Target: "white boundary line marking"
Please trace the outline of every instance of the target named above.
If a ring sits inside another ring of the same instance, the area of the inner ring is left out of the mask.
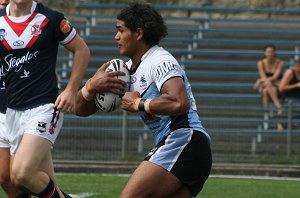
[[[300,181],[300,178],[296,177],[282,177],[266,176],[255,176],[239,175],[211,175],[208,177],[215,178],[224,178],[241,179],[250,179],[267,180],[275,180],[292,181]]]
[[[300,178],[294,177],[296,178],[290,177],[281,177],[263,176],[255,176],[237,175],[210,175],[209,178],[222,178],[227,179],[225,178],[232,179],[248,179],[267,180],[272,180],[291,181],[295,181],[300,182]],[[57,173],[57,175],[72,175],[95,176],[115,176],[128,177],[131,175],[129,174],[114,174],[88,173]],[[91,192],[83,192],[83,193],[75,194],[80,198],[87,198],[97,195]]]
[[[80,198],[88,198],[94,196],[92,195],[96,195],[94,193],[90,192],[83,192],[85,193],[80,193],[75,195],[78,196]]]
[[[300,178],[298,177],[281,177],[269,176],[265,176],[241,175],[213,175],[213,174],[208,177],[210,178],[228,178],[245,179],[253,179],[270,180],[278,180],[295,181],[300,181]],[[82,175],[97,176],[101,175],[102,176],[117,176],[128,177],[132,174],[110,174],[92,173],[57,173],[57,175]]]

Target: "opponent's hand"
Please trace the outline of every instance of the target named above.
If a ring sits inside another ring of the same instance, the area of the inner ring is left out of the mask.
[[[66,113],[74,113],[75,107],[75,103],[76,93],[72,92],[73,91],[64,90],[57,98],[54,105],[60,111]]]

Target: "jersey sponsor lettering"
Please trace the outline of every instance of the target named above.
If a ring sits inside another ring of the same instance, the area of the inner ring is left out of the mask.
[[[14,68],[15,72],[18,72],[22,69],[22,65],[26,63],[26,64],[30,63],[31,60],[38,57],[38,51],[34,52],[26,51],[28,52],[24,55],[20,57],[13,56],[15,55],[13,54],[9,54],[5,56],[4,61],[7,68],[6,69],[7,72],[13,70]]]
[[[2,64],[0,64],[0,82],[3,82],[1,83],[0,84],[0,86],[4,84],[5,84],[4,79],[4,68]],[[1,63],[1,62],[0,61],[0,63]]]

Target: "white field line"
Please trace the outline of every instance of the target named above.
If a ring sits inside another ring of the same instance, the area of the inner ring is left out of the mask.
[[[84,193],[77,194],[75,195],[79,197],[77,198],[88,198],[93,196],[94,195],[96,194],[90,192],[86,192]]]
[[[236,175],[210,175],[209,178],[220,178],[239,179],[248,179],[267,180],[274,180],[293,181],[299,181],[300,183],[300,178],[283,177],[279,177],[261,176],[254,176]],[[83,173],[59,173],[56,175],[81,175],[96,176],[100,176],[98,175],[105,176],[121,176],[128,177],[131,175],[129,174],[101,174]],[[77,194],[75,195],[79,198],[88,198],[93,196],[97,194],[90,192],[85,192],[83,193]]]
[[[256,176],[238,175],[211,175],[208,177],[215,178],[228,178],[245,179],[256,179],[273,180],[279,180],[296,181],[300,181],[300,178],[296,177],[281,177],[263,176]],[[129,174],[105,174],[81,173],[57,173],[57,175],[82,175],[97,176],[101,175],[104,176],[121,176],[128,177],[131,175]]]
[[[300,181],[300,178],[294,177],[296,178],[292,177],[280,177],[264,176],[254,176],[238,175],[211,175],[208,177],[215,178],[225,178],[242,179],[253,179],[270,180],[278,180],[295,181]]]

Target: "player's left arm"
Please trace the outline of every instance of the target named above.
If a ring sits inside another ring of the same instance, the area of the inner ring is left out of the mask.
[[[90,55],[90,51],[88,47],[81,37],[77,34],[73,40],[69,43],[63,46],[74,54],[72,66],[72,70],[70,78],[68,83],[65,89],[58,97],[54,105],[58,108],[57,109],[63,112],[74,112],[75,108],[75,101],[76,95],[80,86],[89,62]]]
[[[163,85],[161,89],[161,94],[159,97],[152,99],[148,99],[143,103],[146,112],[161,115],[177,115],[187,113],[190,107],[188,98],[187,93],[183,79],[180,77],[173,77],[166,81]],[[122,108],[128,111],[135,112],[140,111],[139,107],[143,106],[140,104],[141,100],[136,92],[126,92],[122,99]]]

